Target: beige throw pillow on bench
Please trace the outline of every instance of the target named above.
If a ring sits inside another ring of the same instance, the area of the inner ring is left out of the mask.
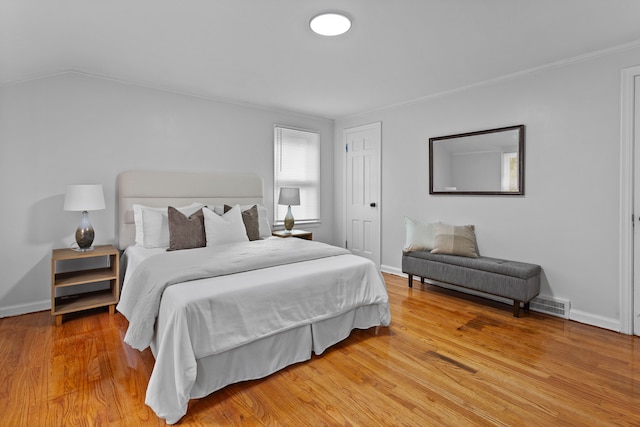
[[[476,243],[475,230],[474,225],[456,226],[440,223],[435,224],[435,232],[434,247],[431,253],[438,254],[443,254],[454,255],[477,258],[478,254],[476,248]]]

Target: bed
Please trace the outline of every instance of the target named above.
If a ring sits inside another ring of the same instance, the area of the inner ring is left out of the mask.
[[[204,174],[130,171],[118,175],[118,222],[119,246],[124,252],[125,274],[119,310],[129,321],[125,342],[141,350],[149,346],[156,360],[148,385],[145,403],[170,425],[178,422],[186,413],[189,400],[206,396],[232,383],[265,377],[289,365],[309,360],[312,354],[321,354],[330,346],[348,337],[351,330],[390,325],[390,316],[387,292],[381,274],[371,261],[351,254],[343,249],[311,241],[270,237],[264,229],[265,209],[260,210],[260,240],[219,244],[194,249],[167,251],[165,247],[148,248],[136,243],[140,236],[136,233],[134,205],[161,208],[199,203],[208,207],[263,205],[263,181],[258,176],[223,173]]]

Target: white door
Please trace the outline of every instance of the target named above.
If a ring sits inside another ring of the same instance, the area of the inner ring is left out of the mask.
[[[633,333],[640,336],[640,75],[636,75],[634,81],[634,109],[633,127],[634,149],[634,213],[635,217],[634,234],[634,287],[633,294],[634,302],[632,311],[633,315]]]
[[[346,247],[354,254],[371,259],[379,268],[381,256],[380,251],[380,200],[381,122],[344,130],[344,136],[346,160],[345,196],[346,216]]]

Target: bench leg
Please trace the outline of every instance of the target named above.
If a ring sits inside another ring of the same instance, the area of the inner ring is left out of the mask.
[[[420,283],[423,284],[425,283],[425,279],[424,277],[420,277]]]
[[[412,274],[408,274],[408,287],[411,288],[412,288],[413,282],[413,276]]]
[[[518,316],[519,318],[520,301],[514,300],[513,305],[513,316],[517,318]]]

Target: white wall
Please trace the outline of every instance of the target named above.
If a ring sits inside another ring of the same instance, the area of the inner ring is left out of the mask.
[[[344,128],[382,121],[382,265],[387,271],[400,272],[401,254],[405,239],[403,216],[408,215],[428,221],[439,220],[454,224],[475,224],[481,254],[540,264],[543,269],[542,294],[571,300],[571,318],[615,330],[619,328],[619,314],[620,122],[621,69],[640,64],[640,49],[636,48],[557,66],[405,105],[338,120],[335,127],[336,213],[336,241],[343,237],[342,220],[343,162],[342,135]],[[525,197],[429,196],[428,191],[428,137],[488,129],[519,124],[526,124],[525,161]]]
[[[322,192],[322,225],[313,229],[314,239],[332,243],[333,236],[333,122],[329,120],[227,103],[129,85],[75,73],[66,73],[0,88],[0,190],[3,208],[0,214],[0,272],[0,316],[50,308],[50,252],[52,248],[68,246],[74,239],[73,235],[80,218],[79,213],[63,211],[65,185],[80,183],[101,183],[104,187],[107,210],[89,213],[96,232],[95,244],[114,243],[116,234],[115,185],[118,172],[133,169],[183,171],[235,171],[263,176],[267,207],[272,213],[273,157],[273,124],[279,124],[319,131],[321,138]]]

